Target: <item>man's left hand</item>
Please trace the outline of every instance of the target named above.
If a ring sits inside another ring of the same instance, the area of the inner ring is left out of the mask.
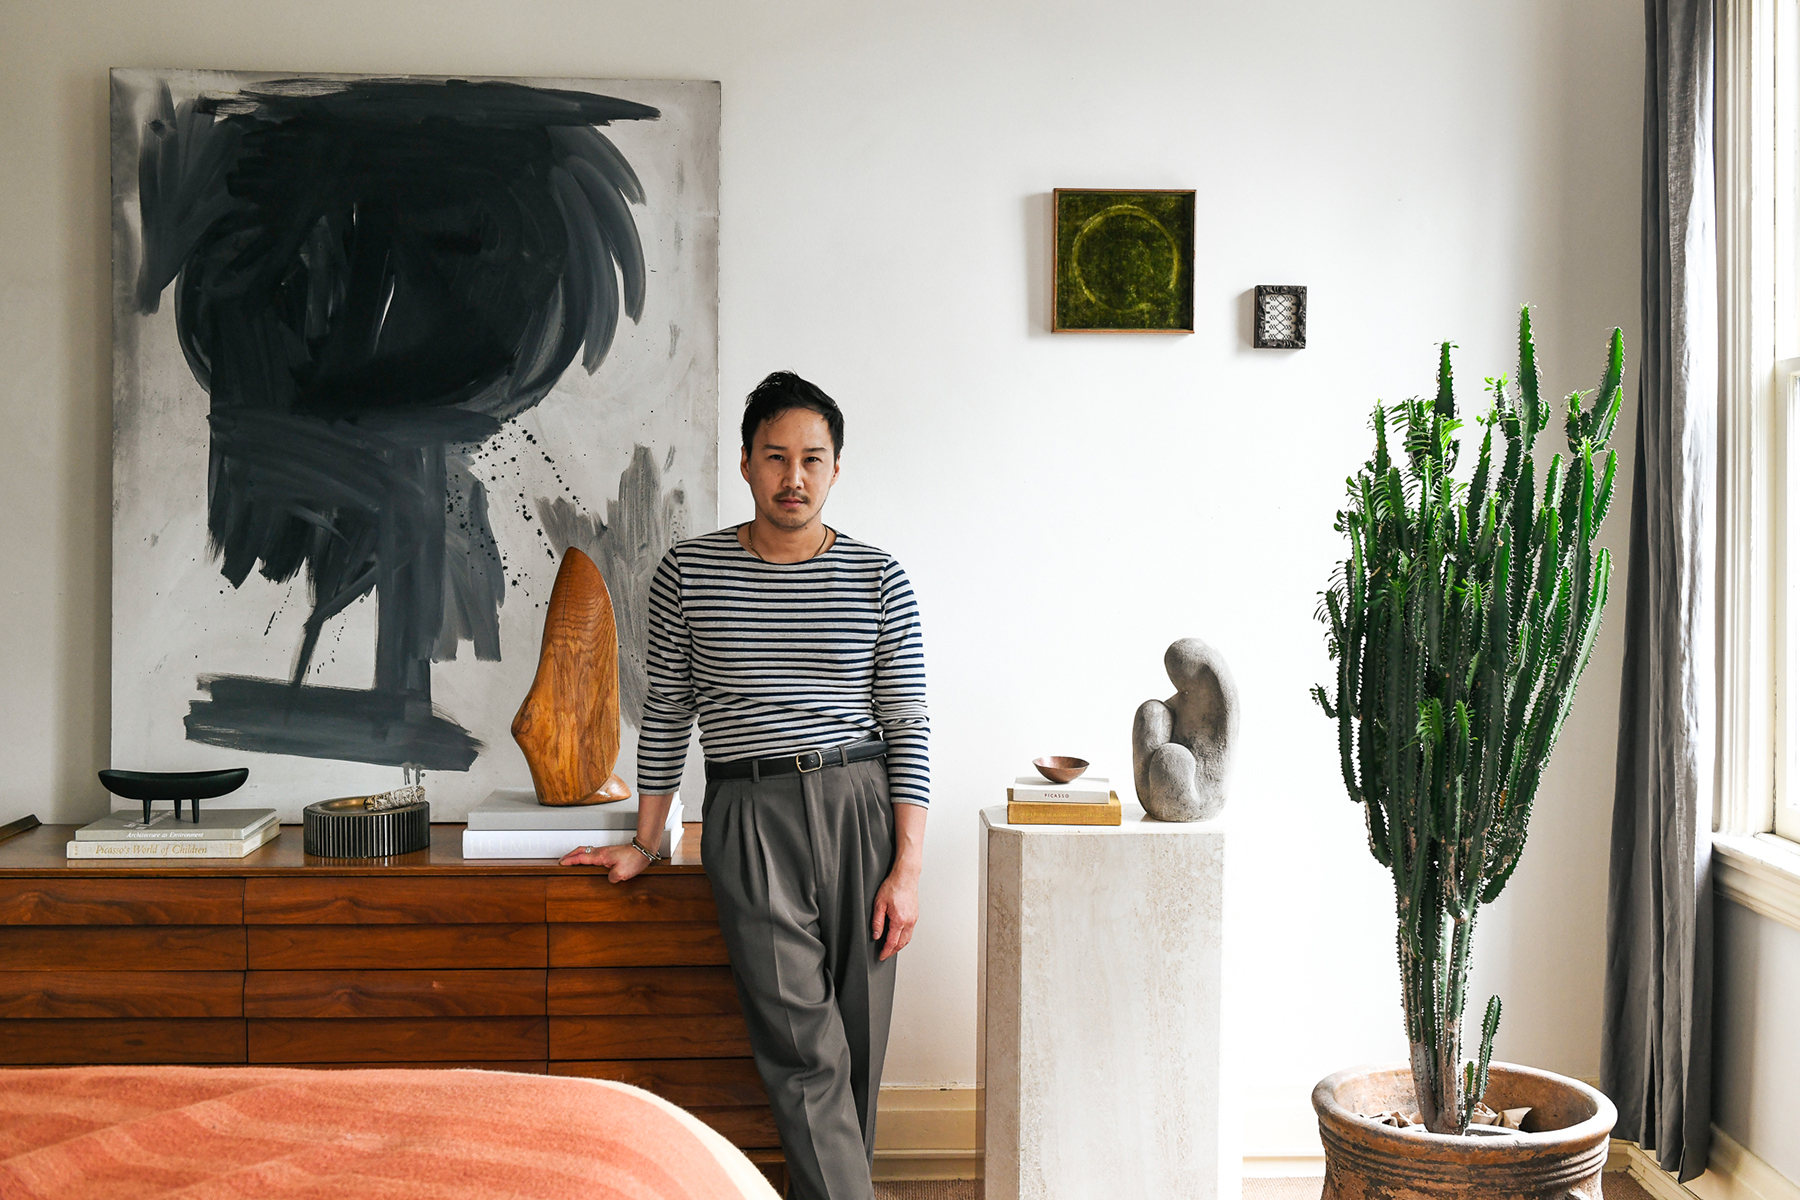
[[[872,925],[872,936],[878,941],[885,940],[878,959],[884,961],[900,951],[910,942],[918,917],[917,877],[913,876],[902,878],[898,871],[890,874],[880,887],[875,898]]]

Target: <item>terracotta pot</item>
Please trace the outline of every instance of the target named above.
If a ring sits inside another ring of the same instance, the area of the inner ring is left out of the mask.
[[[1327,1162],[1322,1200],[1407,1200],[1448,1197],[1488,1200],[1601,1200],[1601,1178],[1617,1113],[1613,1103],[1597,1090],[1573,1079],[1525,1067],[1494,1063],[1485,1103],[1496,1110],[1531,1106],[1522,1137],[1457,1136],[1405,1131],[1375,1123],[1356,1114],[1416,1109],[1409,1067],[1342,1071],[1319,1082],[1312,1094]]]

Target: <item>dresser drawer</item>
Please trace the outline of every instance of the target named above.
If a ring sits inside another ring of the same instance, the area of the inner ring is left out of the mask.
[[[727,950],[716,922],[608,922],[591,924],[550,924],[549,929],[549,965],[556,967],[675,966],[720,966],[728,964]]]
[[[746,1058],[751,1053],[746,1026],[741,1014],[681,1016],[628,1016],[550,1017],[550,1059],[554,1061],[577,1060],[683,1058]]]
[[[632,968],[558,968],[548,972],[548,1012],[552,1015],[711,1015],[739,1013],[740,1006],[729,968],[713,967]]]
[[[541,924],[456,924],[400,926],[289,925],[261,925],[249,927],[249,966],[257,970],[544,968],[546,964],[546,927]]]
[[[482,1018],[315,1020],[249,1019],[249,1061],[254,1064],[329,1062],[357,1062],[390,1064],[429,1063],[456,1060],[505,1061],[545,1061],[547,1057],[546,1020],[540,1017]]]
[[[246,943],[244,926],[51,926],[0,926],[0,965],[13,970],[88,970],[122,972],[153,970],[243,970],[245,965]]]
[[[199,1064],[241,1064],[245,1062],[245,1022],[231,1019],[110,1019],[102,1020],[56,1020],[0,1021],[0,1065],[148,1064],[176,1063]]]
[[[322,1018],[544,1016],[546,973],[542,970],[441,970],[252,971],[244,981],[244,1015],[255,1018]]]
[[[0,925],[236,925],[242,923],[244,882],[237,879],[186,878],[182,879],[0,879]]]
[[[244,882],[243,917],[248,924],[331,925],[468,923],[473,924],[540,923],[545,920],[545,881],[539,878],[474,876],[430,879],[397,878],[393,879],[338,876],[322,878],[259,878]]]
[[[682,1107],[768,1105],[766,1092],[752,1058],[733,1059],[698,1059],[561,1061],[550,1064],[551,1074],[606,1079],[626,1083],[652,1092]]]
[[[255,1065],[320,1070],[398,1069],[409,1068],[487,1070],[514,1073],[543,1075],[548,1073],[548,1065],[545,1061],[474,1060],[444,1060],[425,1063],[365,1062],[334,1061],[330,1062],[294,1062],[260,1063]]]
[[[766,1103],[758,1106],[730,1107],[699,1106],[689,1109],[692,1115],[711,1127],[733,1145],[740,1148],[770,1148],[780,1146],[779,1135],[771,1109]]]
[[[552,922],[657,922],[668,921],[717,923],[717,914],[709,879],[703,874],[663,875],[640,875],[622,884],[612,884],[600,873],[553,877],[547,881],[545,898],[547,919]]]
[[[225,971],[0,971],[0,1019],[42,1019],[239,1017],[243,1015],[244,973]]]

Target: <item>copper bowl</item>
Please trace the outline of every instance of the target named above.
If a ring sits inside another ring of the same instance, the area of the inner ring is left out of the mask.
[[[1087,760],[1075,757],[1059,756],[1048,756],[1034,759],[1033,764],[1040,774],[1054,783],[1067,783],[1079,776],[1091,765]]]

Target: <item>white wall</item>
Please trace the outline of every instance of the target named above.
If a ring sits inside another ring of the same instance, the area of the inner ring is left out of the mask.
[[[1724,899],[1717,903],[1714,1088],[1714,1124],[1792,1181],[1800,1184],[1800,1124],[1794,1114],[1795,1079],[1800,1067],[1800,932]]]
[[[1252,1149],[1305,1144],[1309,1085],[1333,1068],[1402,1053],[1388,893],[1335,773],[1331,730],[1306,697],[1328,669],[1313,606],[1339,547],[1330,527],[1344,477],[1367,452],[1369,405],[1431,388],[1435,339],[1455,338],[1468,401],[1482,376],[1511,368],[1510,329],[1518,302],[1536,302],[1549,385],[1593,387],[1613,323],[1636,345],[1641,16],[1628,0],[1246,4],[1235,0],[920,2],[908,4],[431,0],[10,1],[1,14],[0,395],[4,395],[0,603],[0,817],[86,818],[107,751],[109,444],[105,69],[110,66],[717,78],[723,81],[722,427],[754,380],[779,365],[813,376],[848,409],[849,439],[832,521],[900,555],[927,606],[937,783],[921,931],[903,966],[889,1081],[962,1084],[974,1080],[975,811],[1036,753],[1080,753],[1124,778],[1134,706],[1168,690],[1159,657],[1174,637],[1201,635],[1234,665],[1246,708],[1236,787],[1240,1044],[1254,1051]],[[1474,991],[1506,994],[1501,1055],[1585,1076],[1597,1073],[1604,889],[1622,605],[1617,604],[1539,805],[1531,853],[1482,933]],[[1047,335],[1049,191],[1055,186],[1198,187],[1197,333],[1187,337]],[[1309,349],[1298,353],[1249,350],[1247,293],[1259,282],[1310,286]],[[722,519],[750,513],[727,466]],[[1624,540],[1623,503],[1606,539]]]

